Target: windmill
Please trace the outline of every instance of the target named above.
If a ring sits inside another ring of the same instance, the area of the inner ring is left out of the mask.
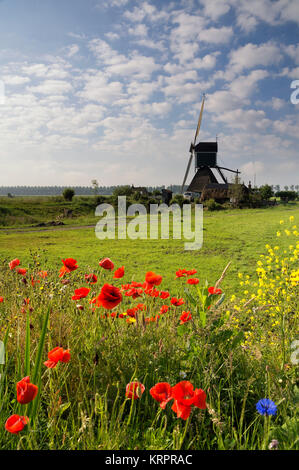
[[[188,192],[202,193],[203,189],[223,190],[227,191],[229,186],[228,181],[222,171],[225,170],[234,173],[238,175],[241,172],[218,166],[217,161],[218,143],[216,138],[216,142],[199,142],[196,146],[196,141],[198,136],[202,121],[205,99],[205,93],[203,96],[200,113],[194,139],[189,149],[190,155],[181,190],[183,194],[185,184],[188,177],[193,158],[195,162],[195,175],[192,180],[187,189]],[[213,169],[217,170],[223,182],[224,183],[219,183],[212,170]]]

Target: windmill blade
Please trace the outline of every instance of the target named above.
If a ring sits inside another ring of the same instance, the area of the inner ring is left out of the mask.
[[[193,144],[191,142],[190,153],[191,153],[190,156],[185,175],[182,186],[181,191],[183,193],[185,183],[187,179],[189,172],[191,164],[194,154],[194,149],[196,142],[197,137],[201,126],[202,119],[204,107],[205,98],[205,94],[203,94],[203,96],[201,108],[199,117],[196,131]]]
[[[193,156],[194,156],[194,152],[192,151],[190,155],[190,156],[187,167],[184,179],[182,185],[181,191],[183,194],[184,188],[184,186],[188,176],[192,160]]]
[[[205,98],[205,94],[203,94],[203,98],[202,102],[201,109],[200,113],[197,127],[196,131],[193,145],[195,146],[197,137],[201,126],[202,119],[204,107]]]

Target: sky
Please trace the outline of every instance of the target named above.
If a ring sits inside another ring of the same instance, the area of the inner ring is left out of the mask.
[[[100,186],[128,184],[151,186],[181,184],[188,161],[190,144],[194,138],[203,92],[206,99],[199,141],[212,141],[218,139],[218,165],[240,171],[244,183],[292,185],[299,184],[299,112],[299,105],[291,102],[292,82],[299,79],[299,0],[50,0],[0,0],[0,185],[45,185],[90,186],[92,179],[97,179]],[[189,177],[189,182],[195,172],[193,167]]]

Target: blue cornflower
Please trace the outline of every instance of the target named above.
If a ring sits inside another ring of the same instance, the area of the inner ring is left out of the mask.
[[[256,405],[256,410],[257,408],[258,413],[264,416],[276,415],[277,409],[277,408],[274,402],[267,398],[266,398],[259,400]]]

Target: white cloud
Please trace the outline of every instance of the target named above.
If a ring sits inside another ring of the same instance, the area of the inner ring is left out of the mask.
[[[76,54],[77,54],[79,50],[79,46],[77,44],[73,44],[69,46],[68,45],[67,51],[67,55],[68,57],[72,57]]]
[[[57,94],[57,95],[66,93],[71,92],[73,88],[71,84],[69,82],[61,80],[45,80],[38,85],[30,87],[28,87],[28,91],[35,93],[46,94],[44,95],[53,94]]]
[[[22,85],[26,83],[30,82],[30,78],[18,75],[4,75],[2,78],[6,85],[13,85],[11,86],[18,85]]]
[[[227,67],[227,78],[232,78],[233,75],[241,72],[248,69],[253,68],[257,66],[264,66],[275,65],[279,63],[282,59],[282,55],[279,48],[276,44],[272,42],[268,42],[260,45],[249,43],[234,50],[230,54],[230,61]]]
[[[228,1],[222,0],[200,0],[200,4],[203,5],[204,9],[203,11],[205,16],[209,17],[213,20],[218,20],[220,17],[229,12],[230,8],[230,5]]]
[[[107,37],[107,39],[111,40],[115,40],[119,39],[120,36],[118,36],[120,35],[114,32],[109,32],[105,34],[105,37]]]
[[[146,25],[141,23],[137,25],[134,25],[134,27],[128,29],[128,34],[135,36],[143,37],[147,37],[148,29]]]

